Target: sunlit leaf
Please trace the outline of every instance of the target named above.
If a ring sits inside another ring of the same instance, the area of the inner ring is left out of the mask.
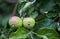
[[[27,38],[28,34],[28,31],[27,30],[23,28],[19,28],[16,32],[12,32],[9,37],[9,39],[18,39]]]

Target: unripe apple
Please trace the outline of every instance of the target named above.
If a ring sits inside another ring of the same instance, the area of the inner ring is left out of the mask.
[[[22,26],[22,22],[21,18],[20,18],[16,16],[12,16],[9,20],[9,24],[11,27],[15,27],[18,28]]]
[[[35,24],[35,20],[33,18],[29,17],[28,18],[24,18],[23,21],[23,26],[29,29],[32,29],[33,28]]]

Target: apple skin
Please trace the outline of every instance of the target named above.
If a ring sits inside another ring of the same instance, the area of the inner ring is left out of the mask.
[[[9,24],[11,27],[15,27],[18,28],[22,26],[22,22],[21,18],[20,18],[16,16],[12,16],[9,20]]]
[[[33,18],[29,17],[28,18],[24,18],[23,21],[23,26],[29,29],[32,29],[33,28],[35,24],[35,20]]]

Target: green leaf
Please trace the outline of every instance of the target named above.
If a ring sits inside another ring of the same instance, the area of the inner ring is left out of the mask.
[[[56,3],[60,3],[60,0],[55,0]]]
[[[31,35],[33,36],[29,36],[25,39],[33,39],[31,38],[36,39],[41,39],[39,37],[33,34]]]
[[[0,4],[3,3],[3,0],[0,0]]]
[[[55,23],[52,19],[46,18],[45,18],[41,20],[37,23],[36,24],[36,28],[39,29],[47,28],[52,29],[56,29],[57,25],[58,26],[56,22]]]
[[[5,39],[1,37],[0,37],[0,39]]]
[[[45,13],[53,9],[53,7],[55,4],[53,0],[49,0],[49,1],[47,1],[47,2],[45,1],[45,2],[43,2],[40,6],[41,6],[41,9],[40,10],[41,12]],[[45,3],[46,2],[46,3]]]
[[[35,18],[39,15],[38,14],[37,12],[32,12],[32,15],[31,13],[30,17]]]
[[[23,2],[19,4],[18,7],[18,12],[20,15],[21,17],[22,13],[19,12],[21,11],[22,12],[21,8],[22,10],[26,2]]]
[[[18,11],[23,8],[26,2],[23,2],[19,4],[18,7]]]
[[[12,15],[7,15],[7,16],[3,18],[2,22],[2,26],[7,26],[8,21],[11,16]]]
[[[28,0],[18,0],[18,3],[26,2]]]
[[[0,25],[2,22],[2,16],[0,14]]]
[[[47,13],[46,16],[49,18],[58,16],[57,15],[57,13]]]
[[[54,30],[46,28],[42,29],[41,29],[37,31],[37,34],[41,36],[40,37],[44,38],[45,35],[48,39],[60,39],[60,35]]]
[[[59,12],[59,16],[60,18],[60,14]]]
[[[29,6],[25,11],[28,15],[32,15],[30,14],[34,12],[34,7],[33,6]]]
[[[60,31],[60,24],[58,27],[57,25],[57,30]]]
[[[16,32],[12,32],[9,37],[9,39],[18,39],[27,38],[28,34],[28,31],[27,30],[23,28],[19,28]]]

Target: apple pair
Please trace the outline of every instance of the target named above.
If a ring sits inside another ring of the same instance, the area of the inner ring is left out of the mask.
[[[35,24],[35,20],[33,18],[29,17],[23,19],[23,20],[20,18],[16,16],[12,16],[9,20],[9,24],[10,26],[18,28],[22,26],[22,25],[27,28],[30,29],[32,29],[33,28]]]

